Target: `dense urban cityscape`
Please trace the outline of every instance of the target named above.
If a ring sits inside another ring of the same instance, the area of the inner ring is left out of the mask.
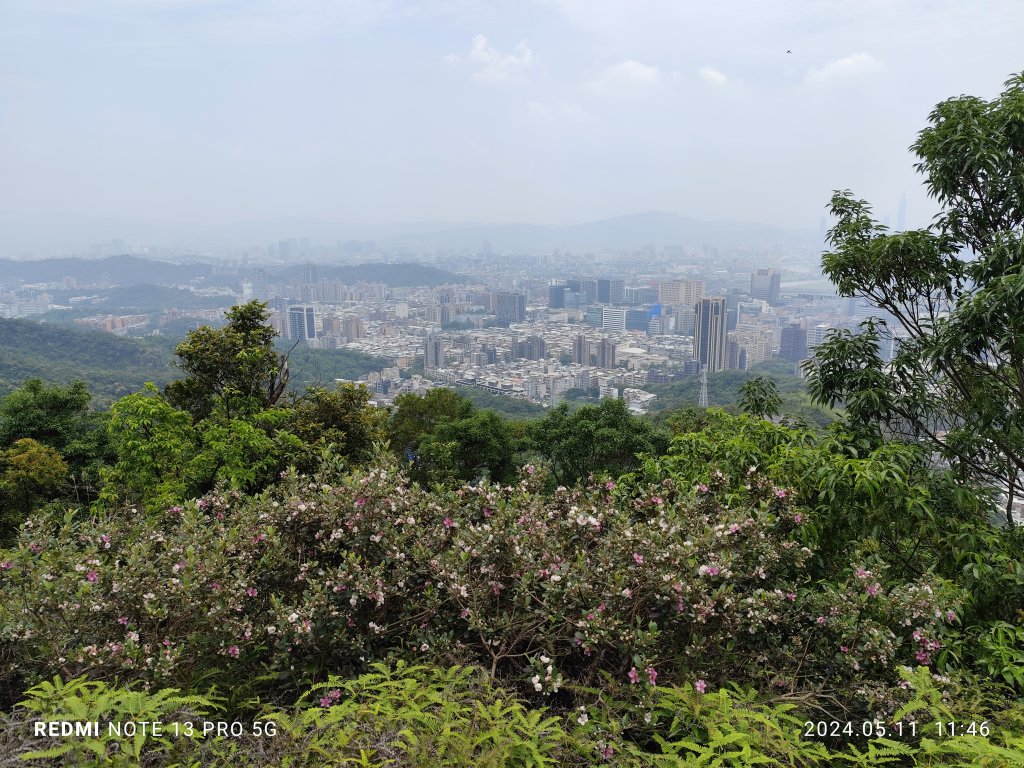
[[[482,253],[430,259],[452,277],[451,283],[405,287],[361,281],[347,283],[329,276],[331,265],[300,260],[316,249],[305,239],[294,239],[267,249],[282,257],[296,256],[302,266],[289,269],[273,264],[219,263],[209,276],[176,287],[196,297],[223,301],[223,307],[202,309],[162,306],[147,314],[89,314],[90,307],[102,308],[105,300],[88,292],[118,287],[109,273],[99,282],[81,285],[72,276],[55,283],[2,285],[0,312],[5,317],[42,316],[62,323],[61,310],[75,311],[74,326],[128,336],[156,334],[167,322],[219,323],[229,305],[257,299],[268,303],[272,325],[282,339],[313,348],[354,350],[387,359],[391,364],[362,378],[382,405],[404,392],[422,393],[437,385],[471,386],[550,407],[571,395],[623,398],[633,412],[644,413],[657,397],[644,386],[722,370],[746,370],[775,358],[791,364],[793,373],[833,329],[851,329],[880,311],[857,299],[841,299],[800,253],[776,255],[779,261],[764,265],[749,253],[726,259],[713,248],[694,254],[682,248],[650,248],[641,253],[599,256],[495,254],[488,243]],[[66,304],[56,305],[51,290],[62,289]],[[882,353],[890,358],[899,335]]]

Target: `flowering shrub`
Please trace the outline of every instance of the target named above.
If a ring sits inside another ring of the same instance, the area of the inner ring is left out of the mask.
[[[297,679],[353,670],[390,655],[445,662],[472,661],[521,681],[527,693],[555,695],[569,682],[590,682],[601,672],[635,688],[702,680],[711,687],[729,679],[796,691],[825,682],[852,690],[898,682],[896,663],[927,663],[959,606],[947,585],[933,578],[891,587],[860,563],[853,563],[845,583],[821,586],[809,581],[805,565],[813,552],[798,541],[805,514],[789,492],[752,473],[750,495],[722,502],[724,478],[712,474],[706,485],[686,487],[668,477],[657,483],[598,483],[541,493],[548,479],[543,468],[527,466],[516,485],[468,485],[449,492],[427,492],[386,464],[342,476],[329,472],[313,477],[290,474],[258,497],[223,491],[151,515],[129,508],[91,518],[30,519],[17,548],[0,569],[0,635],[5,663],[31,681],[57,673],[181,685],[201,676],[235,681],[268,669]]]

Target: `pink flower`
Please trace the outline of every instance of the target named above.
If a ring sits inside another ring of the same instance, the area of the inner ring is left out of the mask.
[[[703,679],[699,679],[695,682],[694,687],[696,691],[702,694],[706,691],[707,685]]]
[[[740,529],[740,528],[739,524],[734,523],[732,524],[731,524],[729,528],[729,532],[732,534],[737,533]]]
[[[819,626],[824,626],[826,622],[826,620],[824,616],[821,616],[817,617],[816,622]]]
[[[535,468],[532,464],[527,466],[526,465],[525,470],[527,474],[531,475],[535,473]]]
[[[492,510],[488,507],[484,507],[483,512],[484,517],[490,518],[493,514]]]
[[[237,645],[230,645],[227,650],[228,655],[234,658],[238,657],[240,652]]]
[[[330,698],[325,696],[320,698],[320,703],[321,707],[325,708],[329,708],[333,703]]]
[[[246,595],[250,597],[255,597],[258,593],[256,589],[252,587],[250,587],[246,589]]]
[[[365,505],[365,499],[361,497],[355,500],[355,505],[358,507]]]
[[[947,622],[953,622],[956,618],[956,613],[952,610],[947,610],[946,614],[946,618]]]
[[[915,658],[922,664],[928,664],[930,661],[930,654],[923,650],[919,651],[915,654]]]
[[[445,517],[443,521],[444,528],[451,530],[455,526],[455,522],[449,517]]]
[[[632,558],[636,564],[643,564],[645,558],[641,554],[633,553]]]
[[[86,574],[86,579],[90,582],[96,582],[98,579],[98,573],[94,570],[89,570]]]
[[[615,483],[611,481],[607,481],[605,484],[605,489],[609,491],[613,490],[615,487]]]
[[[117,619],[117,623],[118,623],[123,626],[127,626],[129,620],[127,616],[121,616]]]
[[[709,487],[702,483],[698,485],[698,490],[702,493],[706,493],[709,491]]]
[[[13,567],[13,563],[10,561],[5,561],[0,564],[0,570],[9,570]]]
[[[645,670],[648,674],[649,684],[653,686],[656,682],[658,675],[657,670],[653,667],[649,667]]]
[[[217,582],[213,582],[210,586],[213,591],[219,591],[221,588],[221,584]]]
[[[877,596],[879,589],[879,584],[873,584],[866,587],[866,591],[869,595],[873,597]]]
[[[614,749],[610,746],[605,746],[601,751],[602,757],[607,760],[611,758],[614,753]]]
[[[266,534],[261,533],[256,535],[252,539],[253,543],[258,543],[263,542],[266,538]]]
[[[663,499],[659,496],[654,496],[651,500],[652,504],[659,506],[663,505]]]
[[[787,600],[791,602],[795,601],[797,597],[795,593],[787,593],[786,598]]]
[[[780,499],[786,498],[788,494],[784,489],[780,489],[776,488],[774,492],[775,496]]]
[[[628,673],[628,678],[631,684],[636,685],[639,681],[639,674],[635,666],[630,669]]]
[[[42,551],[42,546],[37,543],[31,543],[29,546],[30,553],[37,554]]]
[[[793,521],[797,524],[803,523],[802,522],[802,514],[798,513],[793,515]]]
[[[870,573],[862,567],[858,567],[855,571],[855,575],[859,578],[862,579],[866,578]]]
[[[848,653],[848,647],[844,645],[841,645],[840,648],[841,653],[845,654]]]

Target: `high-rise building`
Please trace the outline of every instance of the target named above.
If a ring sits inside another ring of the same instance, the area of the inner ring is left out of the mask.
[[[704,281],[689,279],[675,279],[660,282],[658,286],[658,302],[664,305],[682,305],[693,306],[704,297]]]
[[[533,335],[526,338],[526,358],[531,361],[542,360],[546,358],[546,342],[541,336]]]
[[[626,330],[626,322],[627,310],[623,308],[602,307],[602,328],[609,331],[618,332],[622,332]]]
[[[579,334],[573,344],[573,362],[577,364],[586,365],[590,365],[590,345],[589,341],[583,334]]]
[[[753,298],[767,301],[769,305],[774,306],[779,304],[781,273],[773,269],[767,268],[760,268],[751,273],[751,286],[750,293]]]
[[[314,307],[306,305],[298,305],[288,307],[288,324],[289,338],[293,340],[307,340],[316,338],[316,331]]]
[[[779,357],[793,363],[798,363],[807,358],[807,331],[798,324],[791,324],[782,328],[781,332]]]
[[[615,367],[616,359],[616,344],[607,338],[602,338],[598,344],[596,349],[597,367],[604,369],[611,369]]]
[[[726,303],[724,297],[711,297],[702,299],[696,306],[694,351],[696,359],[710,372],[722,371],[726,366],[727,346],[726,341]]]
[[[302,267],[302,282],[305,284],[314,284],[318,282],[319,278],[317,265],[311,263],[305,263]]]
[[[625,285],[623,280],[617,279],[609,279],[609,302],[613,304],[620,304],[625,303]]]
[[[619,279],[604,278],[600,278],[596,280],[597,295],[596,299],[598,303],[608,303],[617,304],[624,303],[625,299],[625,290],[624,281]]]
[[[598,301],[598,281],[595,279],[580,279],[580,291],[586,295],[586,303],[594,303]]]
[[[359,317],[350,315],[345,317],[343,323],[343,335],[350,341],[360,339],[364,336],[363,320]]]
[[[548,287],[548,307],[551,308],[560,309],[565,307],[565,295],[567,287],[566,285],[556,285]]]
[[[516,293],[498,293],[496,296],[496,313],[499,324],[506,325],[525,321],[525,309],[526,303],[524,294]]]
[[[431,335],[427,335],[425,342],[424,370],[436,369],[444,366],[444,348],[441,336]]]
[[[325,336],[333,337],[342,335],[342,325],[341,318],[335,315],[327,315],[322,318],[322,329]]]

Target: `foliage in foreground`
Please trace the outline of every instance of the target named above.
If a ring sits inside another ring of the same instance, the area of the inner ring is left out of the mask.
[[[972,733],[940,738],[938,723],[956,718],[926,667],[902,672],[914,696],[893,721],[861,721],[852,735],[824,739],[808,734],[808,718],[793,702],[767,701],[739,688],[652,687],[640,698],[574,687],[570,703],[560,708],[536,707],[501,686],[479,668],[375,664],[369,672],[352,679],[328,678],[285,707],[252,705],[248,715],[225,714],[211,698],[179,696],[175,689],[150,692],[132,691],[80,678],[64,683],[59,677],[34,687],[0,727],[0,745],[10,764],[97,766],[348,766],[421,768],[479,766],[518,768],[609,765],[651,767],[718,765],[739,768],[757,765],[820,766],[986,766],[1004,768],[1024,765],[1024,710],[1019,706],[974,715],[987,718]],[[29,738],[33,721],[97,721],[104,727],[96,736]],[[106,724],[160,720],[165,727],[160,735],[112,736]],[[234,736],[202,732],[205,721],[240,723]]]

